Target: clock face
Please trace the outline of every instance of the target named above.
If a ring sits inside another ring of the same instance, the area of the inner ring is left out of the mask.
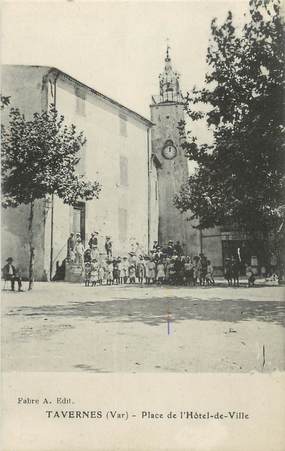
[[[176,157],[177,153],[177,151],[176,147],[172,144],[169,143],[163,148],[162,153],[164,157],[165,158],[170,160]]]

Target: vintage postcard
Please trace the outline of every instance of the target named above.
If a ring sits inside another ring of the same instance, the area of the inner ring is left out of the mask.
[[[11,451],[285,451],[285,365],[284,154],[284,18],[280,0],[109,1],[10,1],[2,2],[1,61],[1,178],[2,182],[1,237],[1,450]]]

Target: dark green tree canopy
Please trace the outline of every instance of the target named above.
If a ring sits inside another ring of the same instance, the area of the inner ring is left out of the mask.
[[[235,28],[231,11],[220,27],[215,18],[211,25],[211,38],[207,54],[209,70],[205,77],[205,88],[199,90],[195,88],[187,95],[185,108],[191,120],[199,120],[204,117],[213,132],[213,144],[201,144],[190,134],[184,139],[182,144],[189,159],[197,162],[197,169],[175,198],[175,204],[182,211],[190,210],[193,218],[199,218],[201,228],[207,228],[217,225],[226,225],[235,224],[240,228],[248,232],[258,231],[266,233],[280,222],[280,213],[284,204],[284,124],[283,120],[284,104],[284,28],[280,13],[280,4],[278,0],[250,0],[250,16],[241,31]],[[203,113],[197,109],[201,103],[206,105],[207,112]],[[183,136],[184,124],[182,122],[179,126]]]
[[[74,125],[67,126],[64,122],[64,116],[58,114],[57,110],[52,105],[48,112],[34,113],[32,120],[26,120],[24,115],[17,109],[11,108],[9,115],[9,123],[7,127],[2,126],[2,145],[1,149],[2,163],[2,206],[7,207],[30,203],[37,199],[43,198],[47,195],[55,194],[65,203],[73,205],[81,199],[88,200],[98,197],[100,186],[97,181],[87,181],[84,176],[77,174],[77,164],[79,160],[79,152],[86,142],[82,132],[78,134]]]

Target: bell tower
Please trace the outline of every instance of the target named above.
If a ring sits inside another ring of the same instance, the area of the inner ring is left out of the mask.
[[[175,241],[180,241],[185,252],[189,253],[197,248],[197,232],[192,228],[191,224],[187,219],[187,215],[181,213],[173,204],[174,195],[179,192],[181,184],[187,180],[189,174],[187,159],[181,146],[181,139],[178,128],[178,123],[184,119],[184,102],[179,83],[179,75],[173,68],[169,52],[170,48],[167,46],[164,68],[163,72],[159,76],[159,95],[153,96],[150,107],[151,111],[151,120],[154,124],[151,131],[152,153],[156,156],[160,163],[158,171],[158,193],[159,213],[158,236],[160,246],[167,243],[170,240]]]

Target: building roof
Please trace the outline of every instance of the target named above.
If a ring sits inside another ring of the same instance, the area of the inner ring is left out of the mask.
[[[70,75],[54,67],[46,67],[50,73],[54,73],[57,77],[60,75],[68,79],[74,83],[78,84],[78,85],[111,104],[118,107],[123,112],[130,115],[136,119],[143,123],[148,127],[152,127],[154,124],[148,119],[131,109],[121,104],[115,100],[98,91],[82,82],[76,79]],[[41,68],[46,66],[29,66],[32,67],[39,67]]]
[[[111,98],[89,86],[61,70],[55,67],[50,66],[32,65],[15,65],[3,64],[1,68],[14,68],[38,69],[46,73],[44,76],[52,75],[56,79],[60,76],[69,80],[73,83],[90,92],[103,100],[108,103],[114,106],[120,108],[121,112],[129,115],[143,124],[148,127],[152,127],[154,124],[148,119],[131,109],[123,105],[117,101]]]

